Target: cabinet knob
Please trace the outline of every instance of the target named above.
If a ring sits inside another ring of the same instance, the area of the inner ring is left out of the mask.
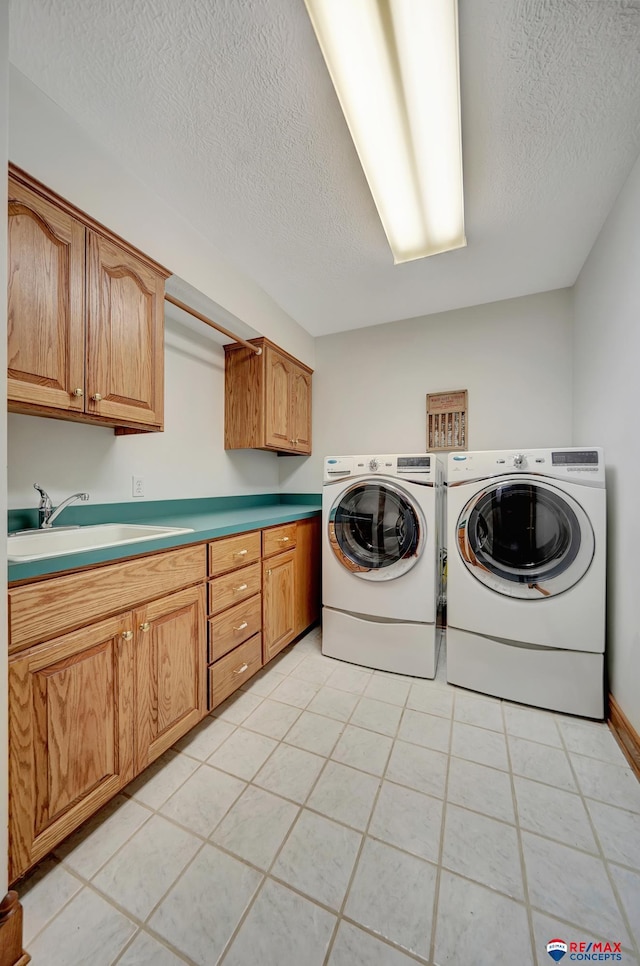
[[[266,575],[269,576],[271,576],[272,572],[271,568],[266,571]]]
[[[84,393],[83,389],[81,388],[75,388],[72,392],[71,394],[75,397],[83,397]]]
[[[249,551],[246,549],[242,549],[242,550],[234,552],[234,556],[242,557],[246,555]]]
[[[146,621],[140,624],[140,630],[144,632],[147,632],[150,628],[150,622]]]
[[[92,401],[99,402],[101,401],[103,397],[98,393],[96,393],[91,396]]]
[[[232,589],[235,592],[239,592],[248,589],[248,585],[244,583]]]
[[[290,439],[289,441],[292,445],[296,445],[295,444],[296,441],[294,439]]]
[[[237,626],[233,626],[233,630],[236,631],[241,631],[248,627],[248,623],[247,621],[243,621]]]
[[[133,637],[133,632],[131,631],[123,631],[121,635],[121,637],[126,641],[130,641]]]
[[[232,672],[236,675],[244,673],[248,668],[250,666],[246,663],[244,663],[237,669]]]
[[[278,542],[288,542],[290,538],[287,536],[285,536],[281,538],[278,538]]]

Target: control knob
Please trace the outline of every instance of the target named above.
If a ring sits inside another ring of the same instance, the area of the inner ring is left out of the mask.
[[[369,462],[369,469],[373,472],[377,471],[378,470],[380,465],[378,460],[376,458],[372,458]]]
[[[519,453],[513,456],[513,464],[515,468],[519,468],[523,467],[526,461],[525,454]]]

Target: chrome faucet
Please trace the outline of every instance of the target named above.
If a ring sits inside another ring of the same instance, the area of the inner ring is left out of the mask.
[[[54,510],[51,499],[46,491],[38,484],[34,484],[34,488],[40,493],[40,502],[38,508],[38,525],[40,529],[48,529],[52,527],[54,521],[66,507],[76,500],[85,502],[89,500],[89,494],[85,492],[76,493],[70,496],[59,504],[57,508]]]

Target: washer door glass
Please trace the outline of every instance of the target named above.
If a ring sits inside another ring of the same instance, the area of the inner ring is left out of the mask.
[[[343,566],[359,577],[372,580],[388,580],[396,578],[414,566],[421,554],[425,538],[425,525],[423,515],[408,493],[396,486],[377,479],[373,481],[361,481],[347,489],[332,507],[329,518],[329,541],[334,553]]]
[[[472,498],[461,513],[457,528],[458,548],[465,565],[476,578],[494,590],[507,596],[525,599],[541,599],[562,593],[579,581],[589,568],[594,555],[595,541],[590,521],[578,503],[566,493],[548,484],[520,477],[516,480],[494,483]]]

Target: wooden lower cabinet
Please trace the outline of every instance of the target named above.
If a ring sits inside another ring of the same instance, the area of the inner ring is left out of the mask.
[[[25,650],[12,657],[9,662],[10,880],[15,880],[118,792],[143,769],[202,719],[206,711],[206,629],[204,584],[199,584]]]
[[[205,588],[201,584],[151,603],[134,612],[134,625],[137,637],[136,658],[136,695],[137,699],[136,758],[137,771],[141,771],[200,721],[206,709],[206,655]]]
[[[14,882],[145,768],[320,617],[320,521],[317,517],[215,541],[209,545],[207,585],[204,546],[195,546],[10,588],[9,733],[9,881]],[[93,623],[77,628],[85,615],[93,615]],[[123,612],[108,616],[117,606]]]
[[[319,620],[321,611],[321,521],[319,516],[298,521],[296,527],[295,588],[295,636],[299,635],[309,626]]]
[[[134,775],[134,642],[132,616],[129,612],[65,635],[22,653],[9,663],[10,783],[10,859],[9,878],[12,882],[121,789]]]
[[[264,662],[265,664],[296,637],[295,606],[295,565],[296,549],[277,555],[263,562],[263,640]]]

